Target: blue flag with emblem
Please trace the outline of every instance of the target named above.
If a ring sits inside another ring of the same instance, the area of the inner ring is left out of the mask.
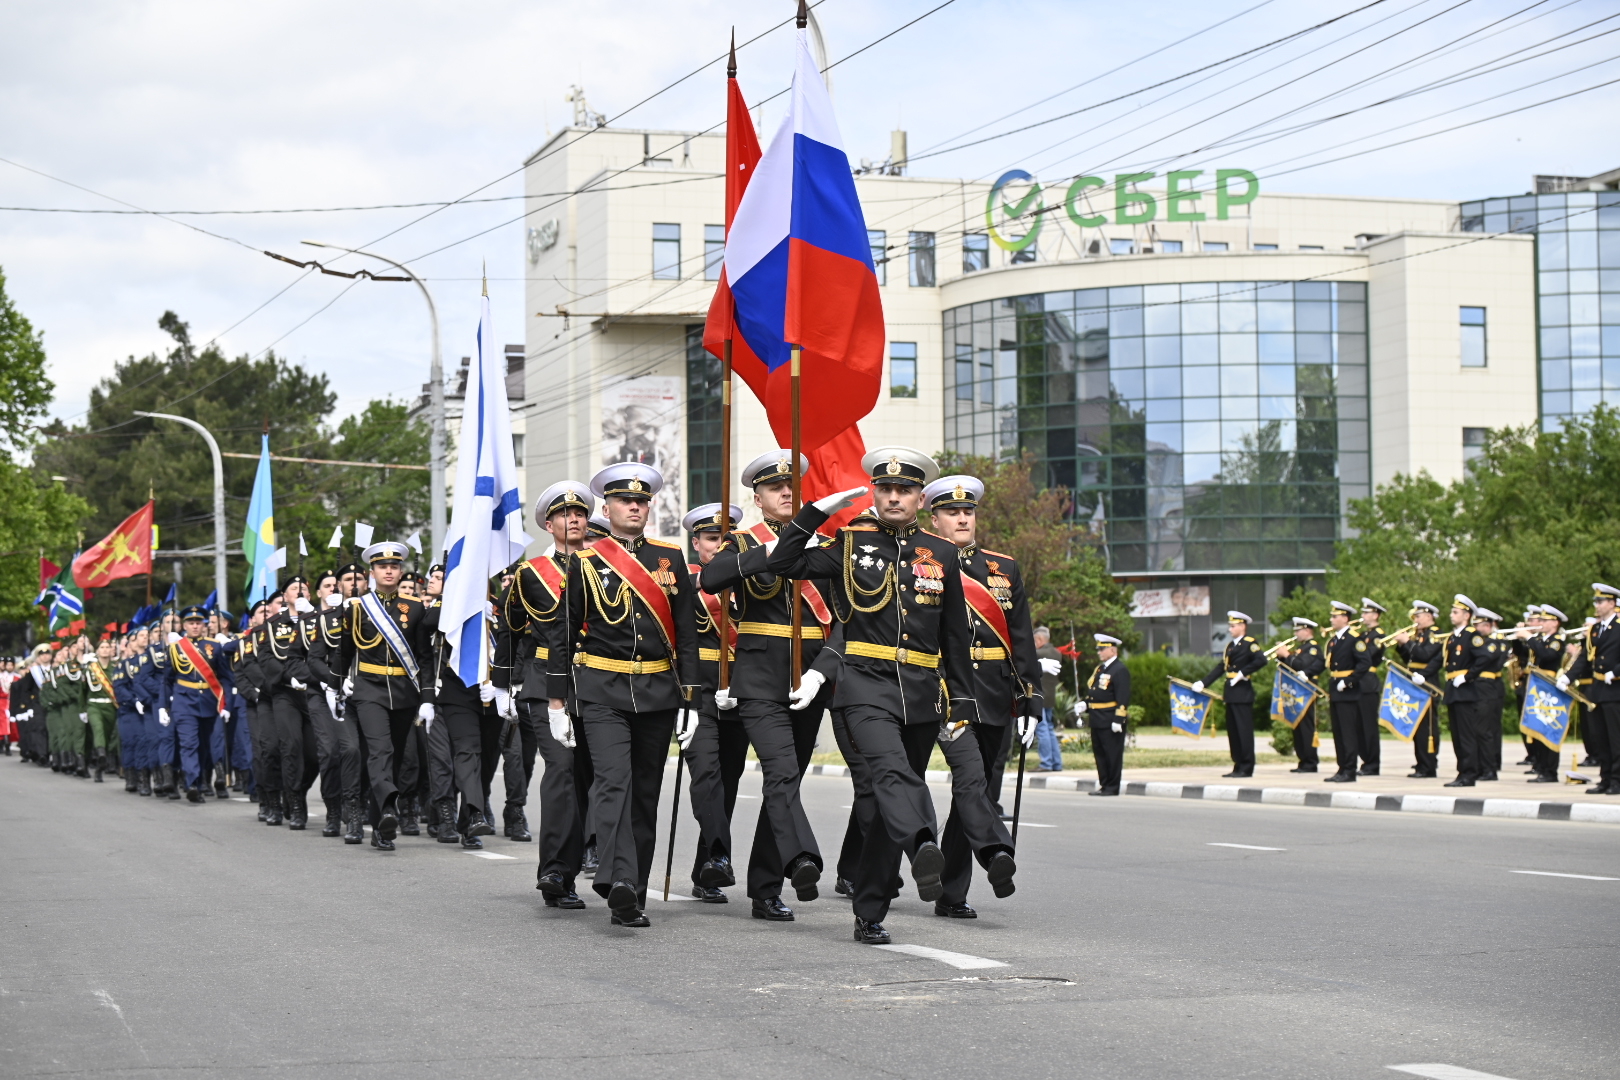
[[[1520,719],[1520,729],[1528,737],[1541,742],[1556,752],[1560,752],[1572,719],[1575,698],[1571,692],[1559,689],[1554,681],[1539,670],[1531,670],[1527,676]]]
[[[1195,690],[1192,685],[1178,679],[1170,678],[1169,685],[1171,726],[1177,733],[1196,738],[1202,736],[1214,699],[1206,692]]]
[[[1293,669],[1279,663],[1272,693],[1271,717],[1282,722],[1292,729],[1298,726],[1319,693],[1318,688]]]
[[[243,554],[248,566],[248,574],[245,586],[247,604],[268,598],[278,584],[265,567],[276,549],[271,468],[271,458],[268,435],[261,436],[261,451],[250,500],[243,536]]]
[[[1392,661],[1389,665],[1379,707],[1379,723],[1401,739],[1410,743],[1418,726],[1432,706],[1433,695],[1413,681],[1410,672]]]

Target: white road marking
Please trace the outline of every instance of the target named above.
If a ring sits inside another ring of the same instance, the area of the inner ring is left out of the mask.
[[[245,796],[233,796],[230,801],[243,802],[250,802],[251,800]]]
[[[1275,847],[1270,847],[1233,843],[1212,842],[1205,846],[1213,846],[1246,850],[1274,852],[1279,852],[1286,851],[1287,849]]]
[[[1008,966],[1005,962],[913,944],[889,944],[875,946],[875,948],[912,955],[945,963],[962,970],[981,969]]]
[[[1508,1080],[1508,1078],[1448,1064],[1435,1063],[1433,1064],[1412,1064],[1386,1066],[1390,1070],[1403,1072],[1432,1080]]]
[[[695,901],[696,898],[690,895],[690,886],[687,886],[688,891],[682,892],[680,886],[672,884],[669,902],[682,901]],[[648,892],[648,902],[663,902],[663,893],[662,888],[650,888]]]
[[[739,799],[756,800],[760,798],[760,796],[749,795],[745,794],[739,794],[735,797]]]
[[[495,852],[482,850],[466,850],[462,853],[488,860],[514,860],[513,856],[506,855]]]
[[[1057,826],[1050,824],[1046,824],[1023,821],[1020,821],[1020,828],[1056,828]]]
[[[1598,881],[1616,881],[1620,878],[1579,874],[1524,870],[1514,870],[1510,873],[1538,876],[1543,876]]]

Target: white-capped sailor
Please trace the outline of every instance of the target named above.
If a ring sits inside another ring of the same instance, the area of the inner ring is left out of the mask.
[[[1472,787],[1486,772],[1485,743],[1490,736],[1482,717],[1488,705],[1484,684],[1492,678],[1489,672],[1495,658],[1486,638],[1471,626],[1478,606],[1468,595],[1457,593],[1449,610],[1453,630],[1444,643],[1442,677],[1445,681],[1443,700],[1449,717],[1453,747],[1457,759],[1458,776],[1444,786],[1451,787]]]
[[[1413,682],[1421,687],[1439,687],[1443,685],[1444,642],[1435,628],[1440,609],[1434,604],[1419,599],[1413,601],[1410,609],[1413,627],[1410,631],[1402,631],[1393,636],[1397,654],[1410,673]],[[1437,777],[1439,705],[1437,700],[1429,709],[1413,733],[1414,768],[1407,778],[1424,779]]]
[[[1090,794],[1097,796],[1116,796],[1120,793],[1124,749],[1128,732],[1128,709],[1130,702],[1130,672],[1119,655],[1121,639],[1104,633],[1093,633],[1098,661],[1088,680],[1085,698],[1081,705],[1088,722],[1098,774],[1098,786]]]
[[[1361,683],[1371,666],[1371,656],[1366,642],[1351,624],[1357,611],[1350,603],[1334,600],[1330,602],[1330,634],[1323,648],[1326,662],[1330,713],[1338,770],[1324,782],[1355,782],[1357,775],[1358,747],[1362,725],[1360,709]]]
[[[1566,615],[1552,605],[1531,605],[1530,622],[1533,633],[1516,635],[1511,644],[1512,652],[1525,676],[1517,691],[1522,702],[1524,698],[1524,689],[1529,673],[1536,672],[1544,678],[1555,680],[1564,667],[1565,646],[1560,634]],[[1531,770],[1530,783],[1558,783],[1559,752],[1525,733],[1528,729],[1520,728]]]
[[[1314,638],[1320,624],[1304,616],[1293,616],[1291,622],[1294,638],[1278,647],[1275,654],[1279,667],[1287,667],[1314,686],[1326,666],[1324,652]],[[1315,774],[1319,767],[1316,704],[1314,700],[1293,728],[1293,744],[1299,763],[1290,771],[1297,774]]]
[[[1360,616],[1363,624],[1360,633],[1370,657],[1369,670],[1361,679],[1360,720],[1358,747],[1361,763],[1357,775],[1376,776],[1381,775],[1381,729],[1378,717],[1382,692],[1382,679],[1380,673],[1385,651],[1384,631],[1379,627],[1380,618],[1388,610],[1376,600],[1363,596],[1360,605]]]
[[[1206,683],[1221,682],[1230,752],[1234,768],[1225,777],[1252,777],[1255,762],[1253,743],[1253,705],[1255,697],[1252,676],[1267,665],[1267,659],[1261,647],[1249,633],[1250,616],[1239,610],[1228,610],[1227,618],[1230,637],[1220,662],[1215,665],[1206,679],[1194,683],[1195,689],[1202,691]]]

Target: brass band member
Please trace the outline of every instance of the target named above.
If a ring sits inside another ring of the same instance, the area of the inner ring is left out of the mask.
[[[1333,776],[1325,778],[1325,782],[1355,782],[1357,778],[1358,743],[1361,728],[1360,703],[1362,680],[1371,667],[1371,656],[1367,644],[1351,625],[1354,609],[1347,603],[1332,600],[1330,622],[1331,633],[1325,646],[1333,737],[1338,768]]]
[[[1088,680],[1085,700],[1078,703],[1077,712],[1087,718],[1098,772],[1098,787],[1089,794],[1096,796],[1119,796],[1131,690],[1129,670],[1119,656],[1120,639],[1097,632],[1093,637],[1098,650],[1098,661]]]
[[[1575,683],[1594,706],[1587,711],[1587,727],[1583,735],[1591,756],[1597,757],[1600,770],[1599,784],[1585,791],[1592,794],[1620,795],[1620,674],[1620,624],[1615,617],[1620,590],[1602,583],[1593,583],[1593,606],[1597,621],[1588,625],[1578,653],[1566,676],[1558,681],[1561,689]]]
[[[1566,617],[1562,611],[1550,605],[1537,605],[1531,613],[1534,629],[1516,636],[1511,646],[1527,677],[1530,671],[1536,671],[1555,682],[1564,667],[1565,646],[1559,634]],[[1532,767],[1530,783],[1558,783],[1559,754],[1536,739],[1526,739]],[[1519,696],[1522,705],[1524,698],[1522,690]]]
[[[1319,626],[1315,621],[1302,617],[1293,617],[1292,624],[1295,642],[1279,647],[1276,654],[1279,665],[1289,667],[1314,686],[1326,668],[1326,659],[1321,647],[1316,644],[1314,635]],[[1289,772],[1300,774],[1314,774],[1320,769],[1316,735],[1317,729],[1316,704],[1314,700],[1293,730],[1293,744],[1299,764]]]
[[[1362,764],[1358,775],[1367,776],[1379,776],[1381,767],[1381,731],[1378,717],[1382,690],[1382,681],[1379,670],[1384,660],[1384,635],[1378,624],[1386,609],[1371,598],[1363,597],[1361,601],[1362,640],[1366,642],[1371,662],[1367,673],[1362,678],[1360,706],[1361,724],[1358,741],[1358,750]]]
[[[1414,600],[1412,607],[1414,630],[1401,632],[1395,636],[1397,654],[1410,671],[1414,682],[1421,687],[1432,685],[1438,690],[1443,685],[1442,672],[1445,651],[1443,642],[1435,633],[1435,623],[1439,613],[1437,606],[1421,600]],[[1436,778],[1438,768],[1437,741],[1439,703],[1437,699],[1413,733],[1415,768],[1408,778]]]

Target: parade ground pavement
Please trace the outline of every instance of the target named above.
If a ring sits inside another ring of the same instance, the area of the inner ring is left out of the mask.
[[[598,896],[583,913],[546,909],[534,887],[536,846],[490,837],[480,857],[424,838],[401,838],[394,854],[320,837],[318,798],[306,833],[262,826],[246,801],[191,805],[126,795],[121,786],[66,778],[0,758],[0,911],[0,1077],[502,1078],[535,1077],[801,1077],[1388,1078],[1574,1080],[1620,1075],[1620,998],[1613,975],[1620,924],[1620,826],[1224,803],[1025,792],[1016,895],[999,901],[976,882],[977,921],[937,918],[908,885],[888,918],[894,948],[854,944],[849,903],[825,887],[789,924],[753,920],[741,886],[723,907],[682,898],[696,833],[682,812],[674,900],[659,901],[673,768],[666,775],[650,929],[613,928]],[[843,832],[851,788],[844,778],[809,776],[803,797],[830,866]],[[759,805],[759,774],[748,772],[737,808],[737,844],[745,849]],[[944,810],[948,787],[929,785]]]

